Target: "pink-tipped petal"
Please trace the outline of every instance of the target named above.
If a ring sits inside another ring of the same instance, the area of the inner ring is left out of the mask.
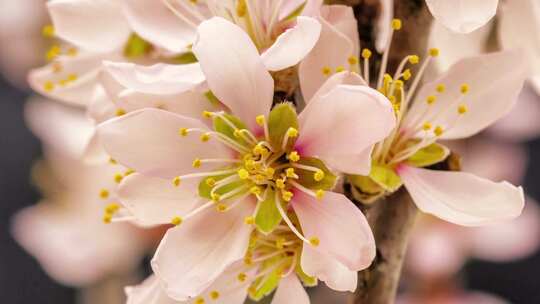
[[[436,171],[411,167],[403,165],[397,171],[418,208],[424,212],[432,214],[447,221],[464,226],[480,226],[514,218],[520,215],[524,205],[524,196],[522,187],[516,187],[506,182],[497,183],[463,172]]]
[[[373,235],[365,217],[361,211],[348,199],[344,195],[331,192],[327,192],[321,200],[317,199],[297,190],[292,201],[292,205],[299,219],[302,230],[308,239],[316,237],[321,243],[314,249],[338,261],[350,270],[357,271],[364,269],[370,265],[375,256],[375,243]],[[311,246],[309,243],[304,246]]]
[[[127,40],[131,32],[129,26],[122,13],[121,7],[118,1],[104,0],[53,0],[47,4],[55,29],[55,34],[59,37],[74,44],[86,50],[97,52],[105,52],[120,49]]]
[[[326,255],[319,252],[315,249],[309,246],[304,246],[302,251],[301,264],[302,269],[305,273],[318,279],[326,283],[327,286],[336,291],[347,291],[354,292],[357,287],[357,271],[352,271],[336,260]]]
[[[246,252],[252,227],[244,223],[244,218],[252,214],[254,209],[254,204],[248,200],[238,206],[224,213],[220,213],[213,208],[209,208],[175,228],[170,229],[164,237],[152,261],[152,267],[155,273],[161,280],[168,295],[177,300],[186,300],[190,297],[196,297],[213,283],[225,269],[244,256]]]
[[[360,167],[365,168],[365,164],[369,161],[359,159],[360,155],[371,157],[365,150],[370,150],[374,144],[384,139],[395,126],[396,122],[392,106],[387,98],[377,91],[365,86],[338,85],[327,94],[309,103],[299,117],[300,135],[296,144],[297,148],[303,155],[316,156],[332,164],[331,161],[341,156],[350,156],[347,158],[359,163],[350,163],[351,172],[358,172]],[[359,172],[365,174],[364,169]],[[340,166],[343,167],[343,158]]]
[[[159,95],[167,95],[181,93],[193,89],[205,81],[205,77],[198,63],[179,65],[164,64],[160,63],[150,66],[142,66],[131,63],[107,61],[103,63],[105,68],[115,80],[126,88],[134,90],[143,93]]]
[[[277,289],[271,304],[287,304],[291,303],[298,304],[309,304],[310,300],[308,295],[298,277],[294,274],[291,274],[286,277],[282,278]]]
[[[198,187],[200,180],[194,179],[183,181],[178,186],[174,185],[172,181],[158,178],[145,176],[134,172],[123,180],[118,190],[118,195],[121,202],[141,224],[148,225],[169,224],[174,217],[178,216],[182,217],[198,206],[205,202],[198,195]]]
[[[461,33],[469,33],[477,29],[486,24],[489,20],[495,16],[499,0],[426,0],[427,6],[434,17],[440,22],[453,31]]]
[[[178,132],[183,128],[196,128],[204,131],[208,129],[201,121],[161,110],[153,109],[142,109],[108,121],[98,126],[98,134],[106,150],[114,159],[137,172],[163,178],[172,178],[180,175],[197,172],[205,172],[223,164],[211,163],[204,164],[199,168],[193,168],[194,159],[219,158],[227,158],[231,153],[220,142],[212,137],[207,143],[200,140],[201,133],[196,131],[190,132],[184,137]]]
[[[321,29],[320,23],[315,19],[308,17],[297,17],[297,24],[293,27],[287,30],[278,37],[274,44],[261,55],[261,59],[268,70],[273,71],[279,71],[297,64],[309,53],[316,43],[319,37]]]
[[[255,46],[247,34],[238,26],[222,18],[215,17],[202,23],[198,29],[198,39],[193,46],[193,51],[198,59],[207,78],[208,85],[214,94],[226,105],[231,109],[232,113],[240,118],[253,129],[257,128],[255,117],[259,115],[265,115],[269,113],[273,98],[274,81],[266,69]]]

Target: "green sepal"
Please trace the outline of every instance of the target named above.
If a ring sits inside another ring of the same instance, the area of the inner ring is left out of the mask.
[[[419,150],[405,161],[407,164],[416,167],[425,167],[433,165],[442,161],[446,159],[450,153],[449,149],[442,145],[435,143],[430,145]]]
[[[267,275],[254,281],[253,286],[262,286],[249,294],[251,299],[255,301],[259,301],[260,300],[274,291],[277,287],[281,279],[281,275],[283,274],[283,266],[276,267],[276,268]],[[268,267],[273,267],[282,257],[278,256],[263,263],[263,271]]]
[[[371,179],[385,190],[389,192],[394,192],[399,189],[402,184],[402,180],[401,179],[394,170],[394,169],[388,166],[373,163],[370,174]]]
[[[209,186],[207,182],[210,178],[214,179],[216,182],[232,175],[231,173],[227,175],[212,176],[202,179],[199,184],[198,189],[199,196],[208,199],[212,199],[210,194],[213,187]],[[220,187],[215,193],[221,195],[225,193],[229,192],[241,186],[246,182],[241,180],[240,181],[232,182],[226,185]]]
[[[316,277],[312,277],[306,274],[303,270],[301,266],[301,255],[297,255],[297,261],[295,269],[295,272],[298,277],[302,282],[304,286],[309,287],[313,287],[317,286],[318,282],[318,280]]]
[[[275,197],[275,192],[271,189],[267,187],[266,200],[259,202],[257,213],[255,217],[255,224],[257,228],[261,233],[266,234],[270,233],[281,223],[282,217],[279,211],[276,206]]]
[[[282,21],[292,21],[300,15],[303,11],[307,3],[307,1],[305,1],[300,5],[288,15],[281,20]]]
[[[294,128],[298,131],[298,125],[297,114],[294,106],[290,103],[287,102],[278,104],[272,109],[269,115],[268,122],[268,126],[270,141],[273,147],[277,148],[282,146],[282,142],[285,135],[290,128]],[[295,142],[296,138],[289,138],[287,148],[288,149],[292,148]]]
[[[336,186],[337,176],[332,173],[321,160],[317,158],[306,157],[302,157],[297,163],[300,164],[318,168],[324,172],[324,178],[320,181],[316,181],[314,177],[315,172],[303,169],[295,168],[295,172],[299,177],[298,181],[305,187],[314,190],[324,190],[326,191],[331,190]]]
[[[152,50],[153,46],[148,42],[136,34],[134,32],[129,38],[124,48],[124,56],[128,58],[136,58],[144,55],[148,53]]]
[[[368,176],[354,175],[348,175],[347,178],[351,184],[360,189],[361,191],[362,192],[366,194],[370,194],[374,195],[384,191],[384,189],[375,182],[374,183],[373,179]]]
[[[221,102],[219,100],[214,94],[211,90],[208,90],[208,91],[204,93],[204,95],[209,102],[214,106],[216,106],[220,105]]]
[[[187,52],[180,55],[171,58],[171,63],[174,64],[189,64],[194,63],[198,61],[193,52]]]
[[[241,136],[240,139],[234,135],[235,129],[231,127],[228,123],[224,121],[221,117],[215,116],[213,119],[213,125],[215,131],[224,135],[228,137],[234,141],[239,142],[245,143]],[[238,130],[247,129],[246,125],[238,118],[232,115],[224,113],[225,114],[221,114],[234,125]]]

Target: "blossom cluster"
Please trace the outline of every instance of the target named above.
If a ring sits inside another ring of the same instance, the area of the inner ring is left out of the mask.
[[[49,98],[85,108],[87,119],[83,132],[45,108],[33,112],[31,120],[48,115],[47,123],[58,124],[58,132],[70,133],[79,152],[70,154],[98,171],[67,177],[68,181],[84,189],[72,195],[90,201],[89,190],[101,202],[99,216],[107,225],[92,223],[91,227],[117,229],[121,239],[136,238],[148,248],[148,235],[157,229],[166,229],[151,262],[153,274],[140,285],[126,288],[129,304],[214,303],[243,303],[248,297],[256,301],[273,294],[272,303],[310,303],[304,287],[316,286],[319,280],[336,291],[356,291],[358,271],[368,268],[375,259],[377,243],[366,217],[357,204],[371,205],[405,187],[419,210],[460,226],[482,226],[518,217],[524,206],[523,189],[506,182],[495,182],[461,171],[446,141],[468,138],[482,131],[509,112],[531,71],[524,51],[512,48],[459,60],[438,76],[424,77],[440,55],[437,47],[405,56],[393,72],[389,67],[393,38],[406,24],[392,17],[391,1],[382,1],[387,10],[381,15],[376,49],[382,53],[378,66],[370,49],[361,49],[355,14],[350,6],[323,4],[323,0],[189,0],[50,0],[47,5],[53,24],[43,32],[58,42],[46,53],[50,63],[29,73],[29,81],[34,90]],[[481,27],[495,14],[498,1],[461,1],[425,0],[434,17],[451,30],[468,33]],[[49,134],[54,147],[63,151],[70,142],[63,142],[55,132]],[[95,204],[74,207],[79,212],[96,217]],[[140,256],[133,248],[120,251]]]

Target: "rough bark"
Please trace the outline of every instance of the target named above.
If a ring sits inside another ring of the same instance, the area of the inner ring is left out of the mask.
[[[409,235],[413,227],[417,210],[407,192],[402,189],[395,194],[368,207],[360,206],[365,212],[375,237],[377,246],[377,257],[370,268],[359,273],[359,285],[357,291],[351,299],[350,303],[359,304],[387,304],[394,303],[402,267],[404,256],[406,252]],[[393,71],[405,56],[415,54],[422,57],[426,52],[432,18],[426,7],[424,0],[394,0],[394,16],[402,20],[403,28],[394,35],[392,49],[389,59],[389,71]],[[332,0],[327,3],[352,5],[358,21],[358,27],[361,38],[362,47],[374,49],[374,25],[381,9],[378,0]]]

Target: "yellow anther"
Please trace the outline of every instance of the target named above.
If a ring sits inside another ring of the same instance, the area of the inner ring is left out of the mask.
[[[276,247],[279,249],[283,249],[284,248],[284,244],[286,241],[286,239],[282,237],[278,237],[275,242],[276,243]]]
[[[71,74],[67,76],[67,81],[72,82],[76,81],[78,78],[79,77],[75,74]]]
[[[424,131],[428,131],[431,130],[432,126],[432,124],[428,122],[424,123],[422,128],[423,128]]]
[[[61,49],[58,45],[54,45],[47,51],[46,55],[46,59],[50,61],[57,57],[61,53]]]
[[[202,114],[203,118],[212,118],[213,114],[212,112],[208,111],[203,111]]]
[[[181,182],[181,178],[177,176],[177,178],[176,176],[173,180],[173,185],[177,187],[180,186]]]
[[[298,162],[300,159],[300,157],[297,151],[293,151],[289,153],[287,157],[291,162]]]
[[[286,172],[286,176],[289,178],[294,178],[296,176],[294,168],[288,168],[284,171]]]
[[[315,194],[316,198],[320,200],[324,197],[325,193],[325,191],[321,189],[320,189],[316,191]]]
[[[254,264],[253,263],[252,257],[251,256],[247,256],[245,257],[244,258],[244,264],[249,266],[250,265]]]
[[[236,138],[240,138],[241,137],[241,133],[242,133],[240,129],[235,129],[233,133],[233,134]]]
[[[193,168],[200,168],[202,163],[200,159],[199,160],[198,158],[194,160],[192,164]]]
[[[470,88],[468,84],[462,84],[460,88],[460,92],[463,94],[467,94],[469,92]]]
[[[213,300],[217,300],[219,298],[220,294],[218,291],[211,291],[210,294],[210,298]]]
[[[363,58],[367,60],[368,58],[369,60],[372,55],[372,53],[369,49],[365,48],[362,51],[361,55],[362,57]]]
[[[250,176],[248,171],[247,170],[242,168],[237,171],[239,177],[244,180],[249,178],[249,176]]]
[[[206,184],[211,187],[214,187],[216,183],[216,180],[213,178],[210,178],[206,179]]]
[[[50,92],[54,90],[55,86],[53,82],[49,81],[46,81],[43,86],[43,88],[46,92]]]
[[[263,115],[258,115],[256,118],[256,123],[260,126],[264,126],[265,122],[265,116]]]
[[[205,133],[200,136],[200,140],[203,142],[208,142],[210,139],[210,135],[209,133]]]
[[[177,217],[172,218],[171,223],[172,224],[176,226],[179,226],[183,221],[184,220],[180,217],[176,216]]]
[[[116,203],[111,203],[106,206],[105,211],[108,214],[113,214],[120,209],[120,206]]]
[[[275,169],[271,167],[269,167],[265,169],[265,173],[266,177],[271,179],[271,177],[272,179],[275,173]]]
[[[265,149],[260,145],[256,145],[252,150],[253,154],[256,155],[262,155],[263,151],[261,150]]]
[[[294,194],[292,192],[288,191],[283,191],[282,194],[282,199],[286,202],[292,201],[291,200]]]
[[[337,66],[335,70],[337,74],[338,73],[345,71],[345,68],[342,66],[338,66],[338,68]]]
[[[405,83],[401,80],[395,80],[394,83],[396,89],[401,90],[399,89],[403,88],[404,84]]]
[[[109,192],[107,189],[103,189],[101,190],[100,190],[99,194],[100,198],[104,199],[108,198],[110,193]]]
[[[348,63],[351,65],[355,65],[358,64],[359,60],[358,61],[358,57],[354,56],[350,56],[348,59]]]
[[[441,126],[437,126],[434,130],[434,134],[438,137],[442,135],[444,131],[444,130]]]
[[[409,63],[412,64],[418,64],[420,60],[419,56],[415,55],[410,55],[408,58]]]
[[[216,210],[219,212],[226,212],[228,210],[228,206],[226,204],[220,203],[216,205]]]
[[[120,183],[124,177],[123,174],[119,173],[117,173],[116,175],[115,173],[114,179],[116,183]]]
[[[128,169],[124,172],[124,176],[128,176],[134,173],[135,171],[132,169]]]
[[[77,55],[78,54],[78,50],[75,48],[69,48],[66,53],[69,56],[73,57]]]
[[[42,29],[42,35],[47,38],[51,38],[54,37],[55,33],[55,29],[53,25],[45,25]]]
[[[254,186],[250,188],[250,192],[255,195],[260,195],[262,191],[260,188],[261,187],[255,186]]]
[[[433,95],[431,95],[427,97],[426,101],[428,105],[431,105],[436,102],[437,97]]]
[[[117,161],[111,157],[110,159],[109,157],[109,163],[115,165],[117,164]]]
[[[435,57],[439,56],[440,52],[438,48],[431,48],[429,51],[429,55],[433,57]]]
[[[217,202],[219,202],[221,198],[221,196],[220,195],[216,193],[212,193],[211,196],[212,201]]]
[[[446,88],[444,84],[439,84],[438,86],[437,84],[436,91],[439,93],[444,93]]]
[[[383,76],[384,82],[387,86],[393,79],[392,76],[390,74],[386,73]]]
[[[320,242],[319,238],[315,237],[313,237],[309,239],[310,244],[315,247],[319,246]]]
[[[287,134],[289,138],[294,138],[298,136],[298,130],[295,128],[291,127],[287,130]]]
[[[115,116],[122,116],[126,114],[126,111],[124,109],[120,108],[118,109],[117,109],[115,114],[117,115]]]
[[[325,175],[324,171],[320,170],[319,170],[314,173],[313,178],[318,182],[323,180],[325,176]]]
[[[237,2],[236,11],[238,17],[243,17],[246,15],[247,11],[247,6],[245,0],[241,0]]]
[[[458,107],[458,114],[465,114],[468,110],[467,106],[464,104],[460,105]]]
[[[329,76],[332,72],[331,68],[327,66],[326,66],[322,68],[322,74],[326,76]]]
[[[254,179],[256,183],[260,184],[264,183],[266,179],[265,176],[264,176],[260,174],[256,174],[254,177]]]
[[[237,277],[237,278],[240,282],[244,282],[247,278],[247,275],[244,273],[239,273]]]
[[[112,215],[110,214],[105,214],[103,217],[103,222],[107,224],[111,223],[112,219]]]
[[[250,225],[254,224],[255,222],[255,220],[253,216],[246,216],[244,220],[245,224]]]
[[[196,299],[194,303],[197,304],[205,304],[205,302],[204,298],[200,297]]]
[[[276,187],[279,189],[284,189],[285,187],[285,183],[283,179],[277,179],[276,182]]]
[[[179,134],[180,135],[184,137],[188,135],[188,131],[189,132],[187,128],[180,128],[178,132]]]
[[[395,30],[400,30],[402,28],[402,24],[401,20],[396,18],[397,19],[393,19],[391,23],[391,27]]]
[[[410,69],[406,69],[403,73],[403,78],[404,80],[408,80],[412,77],[412,73],[411,73]]]

